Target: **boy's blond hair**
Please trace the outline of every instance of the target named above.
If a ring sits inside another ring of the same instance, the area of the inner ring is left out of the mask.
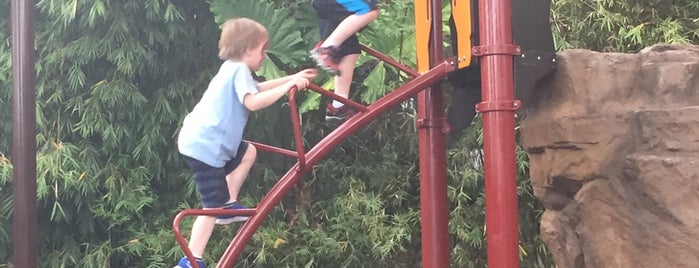
[[[246,50],[252,49],[268,40],[269,34],[263,25],[253,20],[246,18],[236,18],[227,20],[223,25],[219,42],[219,57],[224,60],[235,59],[240,59],[244,54]]]

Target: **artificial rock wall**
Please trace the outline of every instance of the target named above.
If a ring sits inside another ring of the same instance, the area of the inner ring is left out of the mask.
[[[529,154],[531,176],[535,195],[546,207],[541,222],[541,235],[555,259],[558,268],[579,267],[603,268],[646,267],[699,267],[699,46],[652,46],[635,54],[601,53],[584,50],[570,50],[559,53],[556,58],[558,65],[556,73],[545,84],[538,87],[521,123],[521,143]]]

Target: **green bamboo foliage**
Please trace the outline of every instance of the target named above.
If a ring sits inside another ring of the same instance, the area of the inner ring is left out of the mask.
[[[552,16],[553,28],[556,45],[559,50],[571,48],[583,48],[601,51],[635,52],[647,46],[660,43],[667,44],[686,44],[699,42],[699,20],[695,14],[699,14],[699,2],[691,0],[665,1],[657,0],[628,0],[624,1],[602,0],[552,0]]]
[[[205,86],[217,62],[216,55],[217,30],[206,3],[182,1],[59,1],[37,1],[36,19],[37,61],[37,180],[39,212],[39,250],[41,267],[162,267],[178,256],[172,235],[164,230],[169,230],[172,216],[181,202],[197,201],[192,184],[176,151],[174,135],[181,119]],[[4,157],[11,158],[8,141],[10,129],[2,119],[2,140],[0,168],[0,198],[10,201],[11,169]],[[0,70],[9,69],[9,49],[4,42],[0,48]],[[7,262],[11,246],[8,239],[0,239],[0,262]],[[9,79],[4,71],[0,75],[3,92],[1,102],[9,101]],[[9,35],[8,18],[3,15],[0,24],[5,41]],[[8,233],[9,224],[5,217],[9,212],[3,214],[1,238]],[[10,202],[3,202],[0,210],[5,212]],[[9,105],[2,105],[2,118],[9,114],[4,112]],[[4,13],[8,1],[1,1]]]
[[[5,130],[10,131],[11,127],[11,95],[9,94],[11,91],[11,65],[12,57],[10,47],[11,40],[10,35],[11,28],[9,19],[10,17],[10,11],[9,0],[0,0],[0,40],[2,40],[0,43],[0,89],[3,89],[4,94],[0,95],[0,130],[2,130],[0,137],[0,148],[10,148],[11,138],[10,132],[5,132]]]
[[[9,0],[2,0],[0,3],[0,40],[4,40],[0,44],[0,89],[2,92],[0,95],[0,268],[8,260],[11,252],[12,229],[12,196],[10,193],[12,186],[9,181],[12,176],[12,172],[10,160],[8,155],[11,148],[11,113],[12,109],[11,94],[12,89],[11,78],[11,66],[12,54],[10,48],[10,31],[11,31],[9,18],[10,12]]]

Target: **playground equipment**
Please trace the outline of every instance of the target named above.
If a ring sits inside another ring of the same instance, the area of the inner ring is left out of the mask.
[[[412,96],[418,94],[418,118],[416,122],[419,138],[423,267],[449,267],[449,261],[445,134],[450,128],[444,114],[443,95],[438,82],[457,68],[467,69],[478,63],[482,71],[483,101],[476,106],[483,115],[485,157],[488,254],[490,267],[519,267],[514,130],[514,112],[521,107],[521,102],[514,99],[514,84],[518,84],[521,95],[527,95],[535,83],[552,70],[553,48],[548,25],[548,16],[532,19],[530,15],[537,11],[548,13],[548,1],[517,1],[524,11],[514,12],[521,21],[511,25],[508,4],[503,2],[484,1],[479,13],[471,9],[478,4],[469,0],[452,0],[452,13],[457,41],[456,57],[445,60],[442,51],[442,1],[415,1],[415,17],[417,49],[417,71],[412,69],[366,46],[361,47],[368,54],[406,73],[412,80],[368,106],[357,103],[314,85],[310,89],[332,99],[339,100],[360,112],[339,126],[308,151],[304,148],[294,89],[288,94],[296,148],[296,152],[252,142],[260,150],[292,157],[298,160],[259,203],[256,208],[235,211],[188,209],[178,214],[172,224],[176,238],[188,258],[194,259],[180,230],[181,220],[186,216],[209,215],[240,215],[251,216],[240,229],[218,263],[218,267],[231,267],[242,252],[244,247],[265,218],[302,176],[344,139],[391,107]],[[522,29],[515,37],[525,43],[525,48],[512,44],[512,29]],[[473,42],[473,25],[482,25],[479,30],[482,43]],[[490,14],[504,14],[491,19]],[[479,23],[475,23],[477,15],[481,14]],[[474,61],[472,56],[480,57],[480,61]],[[519,60],[512,59],[519,55]]]
[[[211,215],[245,215],[250,217],[239,230],[237,234],[218,263],[218,267],[232,267],[236,258],[242,253],[243,248],[266,217],[288,191],[297,184],[298,180],[338,144],[345,138],[350,135],[389,108],[414,95],[419,91],[437,82],[454,69],[451,64],[446,61],[425,73],[417,76],[412,80],[367,107],[336,95],[331,92],[317,86],[311,86],[310,89],[331,98],[341,101],[358,109],[359,113],[346,121],[325,137],[306,153],[300,133],[300,121],[297,106],[295,102],[295,88],[289,92],[289,100],[296,147],[296,151],[291,151],[254,142],[251,142],[260,150],[297,158],[298,160],[259,203],[256,208],[232,211],[220,210],[188,209],[179,213],[173,222],[173,227],[177,241],[181,246],[188,258],[193,259],[186,242],[180,231],[180,222],[186,216]],[[446,185],[445,183],[444,196],[444,202],[446,202]],[[375,54],[376,58],[385,58],[381,54]],[[411,76],[417,74],[407,70]],[[375,53],[370,50],[364,50],[368,53]],[[443,230],[446,230],[446,221]],[[400,69],[406,67],[396,67]]]
[[[259,203],[256,208],[232,211],[193,209],[184,210],[174,218],[173,227],[176,238],[188,258],[194,259],[180,230],[180,222],[184,217],[199,215],[245,215],[250,217],[242,226],[218,263],[218,267],[232,267],[245,245],[272,209],[300,178],[340,142],[389,108],[414,95],[418,94],[418,117],[416,123],[419,138],[423,267],[449,267],[445,136],[450,127],[444,115],[443,94],[438,83],[455,69],[469,70],[477,65],[480,69],[482,100],[476,109],[483,114],[484,147],[486,186],[486,234],[488,241],[488,266],[494,268],[519,267],[514,130],[514,114],[523,104],[515,98],[515,88],[520,99],[528,96],[535,83],[554,69],[555,63],[548,15],[550,2],[543,0],[516,0],[513,11],[508,0],[451,0],[452,10],[458,41],[456,57],[444,59],[442,48],[442,0],[416,0],[415,5],[415,17],[418,67],[414,70],[368,47],[362,47],[366,53],[408,74],[411,80],[370,105],[365,106],[313,85],[310,89],[353,107],[361,112],[339,126],[309,150],[304,149],[300,129],[300,121],[295,99],[296,90],[290,91],[289,98],[296,150],[293,151],[253,142],[258,149],[291,157],[298,160]],[[36,267],[36,175],[35,150],[29,149],[35,147],[34,114],[33,30],[31,23],[33,4],[26,0],[12,5],[13,27],[13,80],[14,84],[13,137],[15,207],[14,222],[14,262],[17,267]]]

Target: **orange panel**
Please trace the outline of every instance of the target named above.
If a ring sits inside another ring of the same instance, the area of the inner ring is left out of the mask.
[[[417,65],[417,69],[420,73],[428,71],[430,69],[429,48],[430,32],[432,19],[431,14],[430,0],[417,0],[414,2],[415,6],[415,25]]]
[[[471,5],[470,0],[451,0],[452,8],[452,16],[453,16],[456,28],[453,32],[457,32],[457,44],[458,68],[463,68],[469,66],[471,63],[471,37],[472,33],[471,16]]]

